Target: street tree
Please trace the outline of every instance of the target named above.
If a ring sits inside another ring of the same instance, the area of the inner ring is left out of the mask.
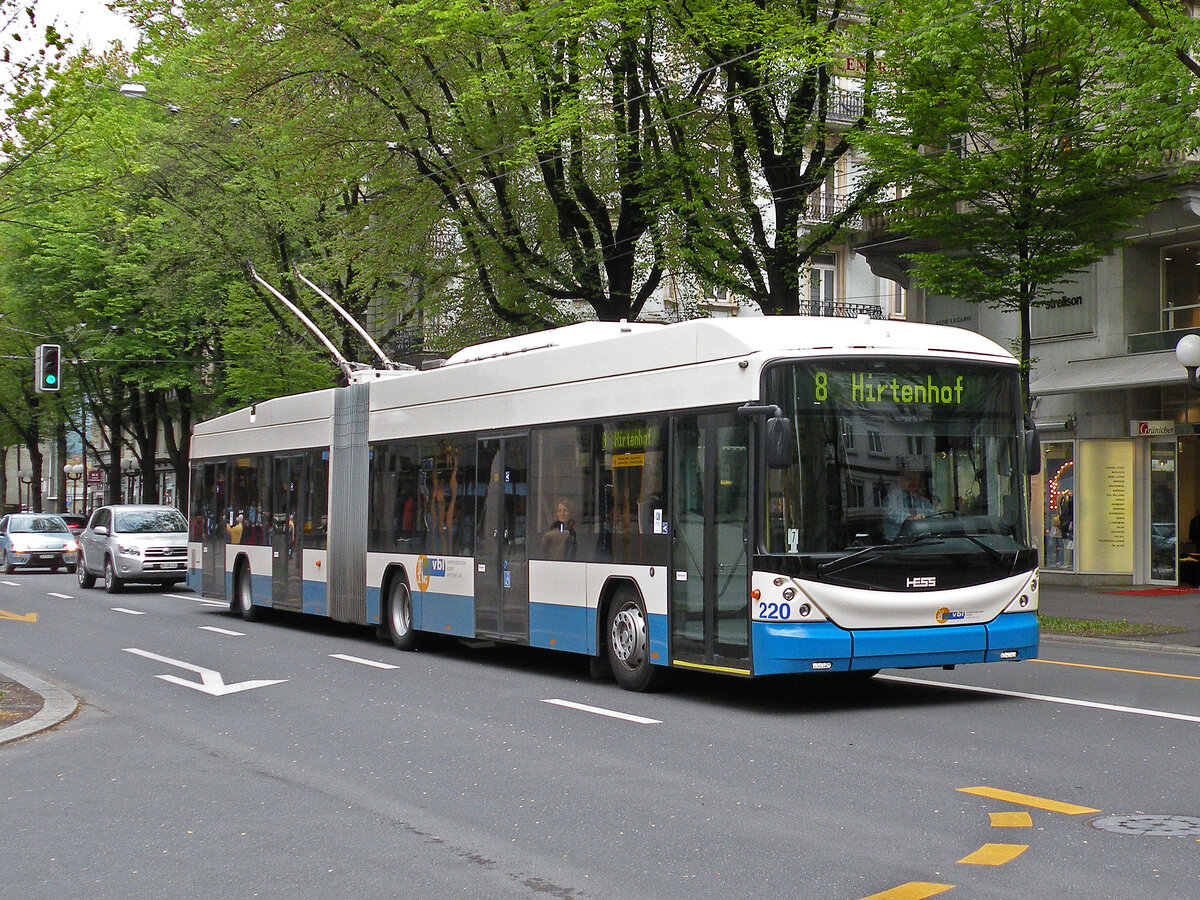
[[[1172,190],[1163,165],[1163,151],[1195,145],[1182,104],[1184,78],[1159,62],[1151,68],[1136,47],[1139,22],[1122,0],[1008,0],[980,5],[969,0],[916,0],[896,12],[890,30],[902,35],[889,52],[881,129],[868,143],[877,178],[900,187],[905,195],[885,208],[889,228],[911,239],[907,260],[918,283],[928,291],[1013,312],[1019,319],[1017,347],[1027,402],[1032,309],[1056,304],[1055,285],[1100,258],[1121,241],[1121,229]]]
[[[406,292],[415,282],[453,287],[459,297],[480,304],[470,319],[485,315],[503,329],[527,330],[562,321],[564,307],[574,304],[603,319],[636,318],[662,278],[667,250],[655,229],[669,199],[661,179],[664,145],[646,72],[660,44],[661,15],[653,4],[446,4],[432,13],[421,4],[394,4],[383,10],[367,0],[336,4],[297,2],[283,6],[242,1],[216,15],[200,6],[184,10],[193,29],[211,36],[212,70],[222,77],[256,120],[277,128],[267,150],[279,159],[290,152],[294,172],[302,171],[303,157],[325,178],[328,195],[349,197],[354,202],[332,203],[353,226],[306,257],[334,274],[325,247],[349,257],[348,241],[370,248],[357,255],[362,294]],[[352,287],[343,270],[328,282],[343,291]]]
[[[877,62],[874,44],[879,7],[868,13],[857,4],[834,0],[676,0],[668,4],[681,52],[673,69],[658,65],[656,80],[688,80],[690,90],[678,93],[679,103],[669,120],[675,180],[681,201],[678,235],[686,252],[685,265],[714,285],[722,285],[757,303],[766,314],[796,315],[801,311],[802,273],[816,253],[846,233],[876,189],[870,180],[857,177],[855,154],[861,134],[873,118]]]

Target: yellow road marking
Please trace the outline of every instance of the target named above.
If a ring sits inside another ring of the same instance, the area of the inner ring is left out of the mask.
[[[1025,812],[993,812],[989,813],[990,823],[992,827],[1003,828],[1019,828],[1032,827],[1032,819],[1029,813]]]
[[[953,889],[953,885],[932,883],[910,882],[889,890],[871,895],[862,900],[922,900]]]
[[[1027,850],[1029,845],[987,843],[978,850],[958,861],[960,864],[994,866],[1002,866]]]
[[[1130,674],[1147,675],[1161,677],[1200,681],[1200,676],[1196,676],[1143,670],[1066,662],[1042,659],[1035,659],[1034,662],[1067,667],[1074,667]]]
[[[35,623],[37,620],[37,613],[31,613],[20,615],[3,610],[0,610],[0,619],[7,620],[30,623]]]
[[[1009,791],[980,786],[980,787],[959,788],[958,791],[979,796],[1005,801],[1034,808],[1071,815],[1100,812],[1100,810]]]

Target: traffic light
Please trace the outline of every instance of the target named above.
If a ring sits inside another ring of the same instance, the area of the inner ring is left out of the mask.
[[[42,344],[37,347],[35,359],[35,391],[40,392],[59,392],[61,384],[61,347],[57,344]]]

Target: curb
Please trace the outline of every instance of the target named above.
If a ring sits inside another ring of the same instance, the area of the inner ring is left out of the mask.
[[[1159,641],[1052,634],[1041,633],[1040,642],[1055,642],[1086,645],[1097,647],[1114,647],[1190,655],[1200,655],[1200,647],[1184,644]]]
[[[29,673],[14,666],[3,664],[0,669],[6,677],[43,696],[43,706],[36,714],[29,718],[0,730],[0,746],[50,729],[74,715],[79,707],[79,702],[73,695]]]

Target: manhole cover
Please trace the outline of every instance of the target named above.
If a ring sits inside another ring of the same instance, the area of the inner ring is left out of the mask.
[[[1112,833],[1134,835],[1158,835],[1169,836],[1200,835],[1200,817],[1161,815],[1112,815],[1094,819],[1089,823],[1095,828]]]

